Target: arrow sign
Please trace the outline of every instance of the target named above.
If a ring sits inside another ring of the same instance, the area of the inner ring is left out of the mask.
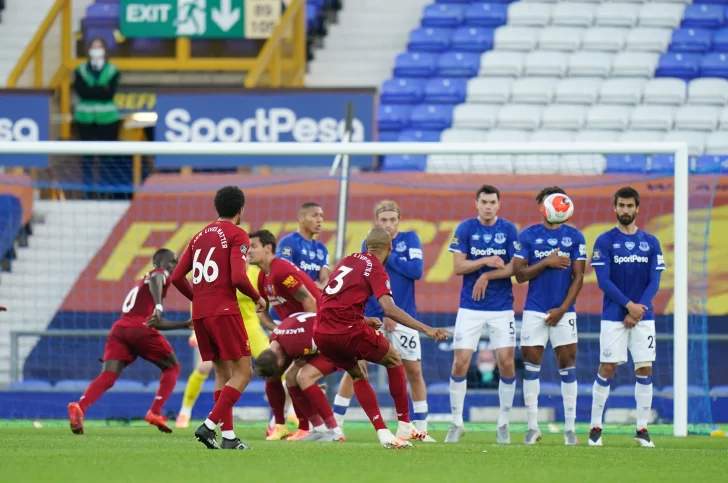
[[[224,32],[228,32],[240,19],[240,8],[232,9],[232,0],[220,0],[220,8],[213,8],[211,16],[214,23]]]

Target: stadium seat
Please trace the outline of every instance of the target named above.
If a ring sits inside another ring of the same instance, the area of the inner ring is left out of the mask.
[[[382,171],[425,171],[427,163],[427,157],[424,155],[389,155],[384,156],[381,168]]]
[[[87,380],[69,379],[64,379],[56,382],[54,388],[59,391],[80,392],[84,391],[90,383],[91,381]]]
[[[13,195],[3,194],[0,197],[0,260],[12,257],[15,240],[19,233],[22,225],[23,215],[23,209],[20,199]]]
[[[390,105],[380,104],[378,110],[378,125],[380,130],[398,131],[409,126],[409,120],[412,109],[410,106],[402,105]]]
[[[691,157],[690,162],[690,168],[692,172],[699,173],[722,173],[728,171],[728,159],[725,155],[721,156],[711,155],[703,155],[699,156]]]
[[[493,27],[498,27],[505,24],[507,19],[507,6],[495,3],[475,3],[468,6],[465,11],[465,24],[470,26]]]
[[[411,113],[410,120],[410,127],[414,129],[429,130],[442,130],[448,128],[452,123],[452,118],[454,105],[442,104],[422,104],[414,108]]]
[[[516,155],[512,157],[514,173],[518,175],[537,175],[556,174],[560,172],[559,155]],[[551,389],[544,391],[543,386],[545,384],[542,380],[541,385],[541,394],[547,394],[553,392]]]
[[[670,155],[663,154],[661,155],[653,155],[648,157],[647,167],[648,171],[653,172],[674,173],[674,156]]]
[[[717,131],[709,135],[706,141],[706,152],[710,153],[723,154],[728,154],[728,137],[725,132]]]
[[[717,5],[709,5],[702,4],[698,5],[688,5],[685,9],[683,15],[682,27],[705,28],[717,29],[725,25],[725,11],[723,6]]]
[[[114,390],[125,391],[137,391],[145,389],[145,384],[141,381],[129,379],[117,379],[113,387]]]
[[[542,114],[541,123],[542,129],[561,130],[571,130],[575,131],[582,128],[586,120],[586,114],[588,109],[586,106],[553,104],[546,107]]]
[[[660,56],[656,53],[638,52],[621,52],[615,55],[612,67],[612,76],[617,77],[642,77],[649,78],[653,77]]]
[[[615,131],[609,130],[606,131],[602,130],[582,130],[575,134],[574,142],[609,142],[616,141],[619,135],[619,133]]]
[[[673,142],[684,142],[688,144],[688,151],[690,155],[699,155],[704,153],[705,149],[705,144],[707,139],[707,135],[705,132],[695,131],[679,131],[675,130],[668,133],[665,139],[668,139]]]
[[[728,83],[725,79],[709,78],[701,78],[691,81],[688,85],[688,93],[687,102],[691,104],[725,105],[728,101]]]
[[[535,143],[536,142],[573,142],[576,132],[564,130],[547,130],[544,123],[544,128],[534,132],[529,138],[529,142]]]
[[[666,139],[670,139],[664,131],[644,131],[637,130],[633,131],[626,131],[621,133],[618,138],[618,142],[633,143],[639,143],[660,142]]]
[[[461,143],[480,142],[484,142],[486,137],[486,132],[479,130],[455,129],[450,128],[442,132],[441,141],[443,143]]]
[[[48,390],[52,388],[52,386],[50,382],[46,380],[32,379],[27,379],[20,381],[14,381],[10,384],[10,388],[16,390],[36,391],[41,390]]]
[[[464,102],[466,98],[466,90],[467,80],[459,78],[435,78],[426,82],[424,94],[426,103],[435,104],[455,104]]]
[[[643,90],[643,102],[646,104],[657,104],[680,105],[684,103],[687,96],[687,86],[683,80],[671,78],[650,79],[646,84]]]
[[[613,61],[613,55],[609,53],[597,52],[587,52],[581,51],[571,54],[569,61],[568,75],[572,77],[606,77],[610,74]]]
[[[718,126],[721,108],[716,106],[698,105],[686,105],[679,107],[675,115],[675,129],[683,131],[714,131]]]
[[[543,110],[543,106],[523,104],[507,104],[501,108],[498,114],[498,128],[504,130],[519,130],[530,131],[539,127]]]
[[[520,26],[524,26],[543,27],[549,24],[551,15],[552,6],[546,3],[530,3],[516,2],[508,5],[508,12],[507,16],[509,25]]]
[[[627,30],[622,28],[604,27],[594,27],[587,30],[582,40],[582,49],[586,51],[618,52],[622,50],[625,44],[627,34]]]
[[[421,24],[424,27],[459,27],[464,21],[464,9],[462,6],[453,4],[429,4],[424,9]]]
[[[481,77],[472,79],[468,82],[467,89],[467,103],[502,104],[509,101],[510,97],[511,88],[514,82],[514,78],[502,77],[495,77],[489,78]]]
[[[397,140],[399,142],[440,142],[441,132],[439,131],[433,131],[411,130],[404,130],[399,133]]]
[[[701,61],[700,68],[700,77],[711,77],[728,78],[728,53],[710,53],[704,55]]]
[[[712,30],[696,28],[682,28],[673,31],[669,48],[671,52],[696,53],[704,53],[710,51],[713,40],[713,35]],[[728,34],[726,37],[726,46],[728,49]]]
[[[614,155],[606,155],[606,173],[642,173],[647,171],[647,155],[623,155],[618,154]],[[620,393],[616,394],[613,390],[609,395],[621,395],[623,396],[628,394],[627,387],[631,388],[632,393],[634,393],[634,386],[618,386],[621,388]]]
[[[587,3],[581,3],[563,2],[555,5],[551,13],[551,21],[553,25],[558,26],[588,27],[592,25],[594,20],[595,14],[597,9],[595,5]]]
[[[554,97],[554,102],[570,104],[583,104],[590,105],[596,102],[598,98],[601,85],[603,81],[601,79],[583,78],[569,78],[561,80],[557,85]]]
[[[394,73],[395,77],[430,77],[436,75],[437,69],[437,63],[438,55],[431,53],[407,52],[398,55],[395,62]]]
[[[578,50],[581,46],[583,38],[587,29],[574,27],[564,27],[555,26],[551,27],[546,27],[542,29],[539,39],[539,49],[550,51],[557,51],[572,52]]]
[[[664,105],[638,105],[631,112],[629,129],[634,130],[640,130],[667,131],[673,128],[673,119],[676,107]]]
[[[529,76],[562,77],[566,74],[568,68],[569,54],[564,52],[556,52],[540,51],[536,50],[527,54],[525,58],[524,75]]]
[[[444,77],[472,77],[477,76],[479,71],[481,54],[475,53],[447,52],[440,55],[438,59],[437,69],[437,75]]]
[[[684,5],[682,4],[658,2],[646,3],[640,8],[638,22],[641,27],[661,27],[673,29],[677,27],[683,17]]]
[[[660,56],[655,74],[656,77],[676,77],[687,80],[693,79],[699,75],[700,69],[700,55],[693,53],[678,53],[668,52]]]
[[[409,37],[408,48],[409,52],[444,52],[450,48],[451,40],[454,30],[445,28],[423,28],[411,30]]]
[[[451,41],[451,48],[456,51],[464,51],[481,53],[492,49],[494,41],[494,32],[493,28],[466,26],[457,29],[453,35]]]
[[[625,48],[629,51],[654,52],[661,53],[668,49],[672,35],[672,30],[667,28],[654,28],[646,27],[633,29],[627,34]]]
[[[585,127],[592,130],[613,130],[622,131],[628,127],[631,110],[629,106],[609,105],[596,105],[591,107],[587,114],[587,118]]]
[[[525,58],[525,54],[518,52],[489,51],[484,53],[481,58],[479,75],[485,77],[518,77],[523,73]]]
[[[511,102],[525,104],[548,104],[553,97],[558,79],[549,78],[527,77],[516,79],[511,88]]]
[[[467,103],[456,106],[453,113],[453,119],[452,126],[461,129],[473,129],[488,130],[493,128],[497,125],[498,115],[501,106],[495,105],[487,105],[467,104]]]
[[[624,3],[601,3],[597,9],[595,15],[595,25],[601,26],[630,27],[634,26],[637,22],[639,11],[639,5]]]
[[[377,136],[377,140],[380,142],[398,142],[400,131],[388,131],[380,130]]]
[[[445,173],[487,173],[488,175],[497,174],[513,174],[513,167],[510,155],[479,155],[457,156],[433,155],[428,158],[427,167],[427,172],[434,173],[442,172]]]
[[[424,88],[427,81],[423,79],[416,79],[394,78],[385,81],[382,86],[380,100],[383,104],[419,104],[424,98]]]
[[[633,396],[635,392],[635,385],[619,385],[613,388],[612,388],[610,392],[610,396]],[[645,160],[640,157],[638,161],[635,156],[632,156],[632,161],[636,164],[640,164],[641,161],[644,168],[644,162]]]
[[[599,98],[599,102],[603,104],[623,104],[632,105],[637,104],[641,101],[643,89],[647,82],[647,79],[631,79],[627,78],[621,79],[606,79],[601,86]]]
[[[711,50],[715,52],[728,52],[728,28],[725,28],[718,30],[712,35],[711,44]]]
[[[719,119],[719,130],[724,131],[728,131],[728,107],[721,109],[721,113]]]
[[[534,50],[538,44],[539,33],[539,29],[528,27],[517,27],[505,26],[495,30],[494,37],[494,48],[499,50],[518,51],[528,52]]]
[[[527,142],[529,138],[530,133],[522,130],[510,129],[499,129],[493,130],[487,133],[486,140],[491,143],[512,143]]]

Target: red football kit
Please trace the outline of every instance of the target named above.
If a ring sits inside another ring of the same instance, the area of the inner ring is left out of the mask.
[[[267,298],[269,303],[274,309],[280,320],[284,320],[292,314],[304,311],[304,307],[295,297],[295,293],[304,285],[317,301],[317,309],[321,303],[321,292],[310,277],[288,260],[277,258],[273,258],[270,267],[270,272],[267,276],[262,269],[259,273],[257,284],[259,293]]]

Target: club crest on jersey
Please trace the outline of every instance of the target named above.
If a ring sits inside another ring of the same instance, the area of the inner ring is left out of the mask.
[[[472,240],[474,241],[478,241],[480,239],[480,235],[479,234],[476,234],[472,235]]]
[[[289,246],[285,246],[287,247],[283,247],[282,251],[282,255],[285,257],[290,257],[292,254],[292,248]]]
[[[266,289],[270,294],[274,294],[275,293],[274,290],[273,285],[267,285]]]
[[[483,237],[484,244],[485,243],[490,243],[490,242],[492,239],[493,238],[492,235],[488,234],[484,234]]]
[[[244,256],[245,255],[247,254],[248,247],[245,245],[241,245],[240,250]]]
[[[397,252],[402,252],[406,251],[407,247],[405,242],[403,241],[401,241],[397,243],[395,248]]]
[[[598,260],[601,258],[601,254],[599,250],[597,249],[596,248],[593,252],[592,260]]]
[[[455,236],[455,237],[452,238],[451,242],[451,246],[457,246],[459,243],[459,238]]]
[[[517,241],[514,241],[513,244],[514,248],[516,251],[520,251],[521,249],[521,243]]]
[[[554,238],[551,238],[547,240],[547,243],[551,246],[556,246],[558,244],[558,240]]]
[[[645,241],[641,241],[639,245],[639,249],[642,251],[647,252],[650,250],[649,244]]]
[[[561,241],[561,243],[564,247],[568,247],[572,246],[573,243],[570,237],[563,237]]]
[[[317,249],[316,253],[318,258],[321,260],[323,260],[324,259],[324,255],[323,250],[319,249]]]
[[[635,245],[635,243],[630,241],[626,242],[624,243],[626,244],[624,244],[627,249],[631,251],[632,250],[634,249]]]
[[[584,244],[580,244],[579,247],[579,255],[582,256],[586,256],[586,245]]]
[[[501,244],[505,243],[506,239],[506,238],[505,234],[499,232],[495,235],[494,239],[496,243]]]
[[[389,289],[391,292],[391,287],[390,280],[386,280],[385,284],[388,290]]]

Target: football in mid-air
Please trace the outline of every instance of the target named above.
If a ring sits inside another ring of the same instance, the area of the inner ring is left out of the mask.
[[[572,216],[574,212],[574,206],[571,200],[567,195],[560,193],[550,194],[543,202],[542,207],[542,213],[546,222],[553,224],[560,224],[569,220]]]

